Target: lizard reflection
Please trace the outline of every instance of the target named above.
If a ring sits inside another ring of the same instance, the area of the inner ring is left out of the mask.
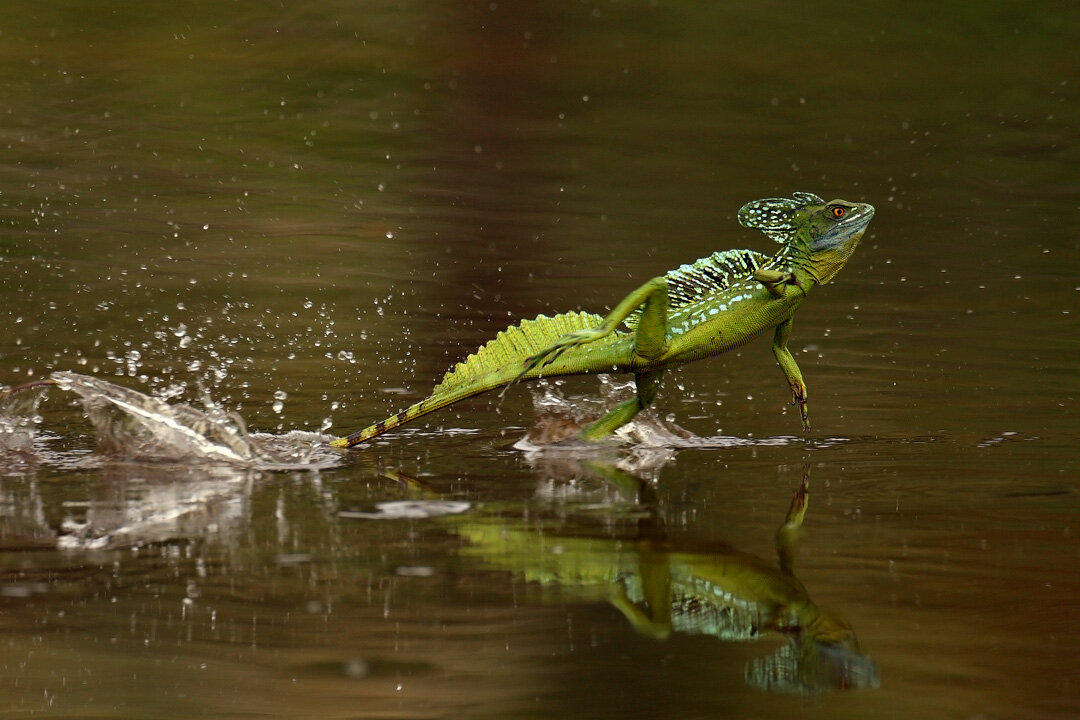
[[[724,641],[750,641],[771,633],[782,635],[787,641],[772,655],[751,659],[745,670],[746,683],[762,690],[804,694],[878,686],[878,671],[873,661],[861,652],[853,629],[839,615],[814,603],[794,571],[794,547],[807,509],[808,491],[805,478],[796,492],[787,513],[776,534],[778,564],[724,545],[700,546],[667,538],[658,512],[653,486],[613,467],[592,465],[589,470],[614,483],[622,494],[632,493],[648,511],[635,521],[635,532],[629,537],[588,537],[552,533],[523,520],[494,517],[477,519],[468,514],[452,519],[453,531],[471,543],[461,551],[488,566],[520,573],[529,581],[586,591],[613,604],[639,633],[661,640],[673,633],[712,635]]]

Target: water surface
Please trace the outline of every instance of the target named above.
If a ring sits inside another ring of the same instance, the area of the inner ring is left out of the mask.
[[[287,432],[346,433],[420,399],[445,369],[514,320],[573,308],[601,312],[649,277],[722,248],[772,249],[767,239],[738,227],[734,214],[745,201],[802,190],[874,204],[878,212],[857,253],[832,285],[816,290],[798,314],[792,344],[808,384],[813,432],[803,435],[766,340],[668,375],[655,416],[715,440],[704,447],[559,456],[514,449],[536,417],[529,390],[471,400],[354,452],[288,470],[108,454],[76,395],[48,389],[31,446],[0,457],[0,715],[79,717],[728,717],[1067,718],[1080,714],[1078,605],[1077,298],[1077,12],[1068,2],[956,6],[888,3],[736,6],[682,2],[584,2],[565,6],[429,2],[252,7],[188,2],[160,6],[12,2],[0,22],[0,385],[12,386],[71,370],[177,403],[238,415],[263,443],[312,446]],[[876,687],[754,685],[746,669],[792,641],[773,629],[742,641],[677,626],[662,640],[610,594],[616,585],[653,620],[664,614],[630,591],[676,557],[732,558],[780,573],[775,534],[805,474],[810,500],[792,564],[810,602],[843,618],[878,671]],[[604,388],[591,377],[556,387],[565,408],[590,410]],[[499,548],[476,539],[492,525],[521,542]]]

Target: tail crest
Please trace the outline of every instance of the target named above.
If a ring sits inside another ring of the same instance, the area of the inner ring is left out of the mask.
[[[517,377],[525,361],[549,347],[555,340],[568,333],[597,326],[604,320],[602,316],[584,312],[572,312],[549,317],[542,315],[506,329],[446,373],[429,397],[396,414],[346,437],[333,440],[330,444],[337,447],[350,447],[370,439],[430,412],[507,383]]]
[[[432,397],[450,393],[490,376],[494,372],[513,366],[519,370],[525,360],[548,348],[556,340],[567,333],[594,327],[604,321],[602,316],[584,312],[571,312],[549,317],[541,315],[532,320],[525,320],[502,331],[494,338],[447,372],[432,393]]]

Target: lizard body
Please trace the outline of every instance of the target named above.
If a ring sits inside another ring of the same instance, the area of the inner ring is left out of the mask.
[[[739,347],[767,329],[774,329],[773,351],[800,409],[804,429],[809,430],[805,382],[787,346],[794,314],[812,287],[829,282],[848,260],[874,213],[872,205],[835,200],[828,203],[811,193],[795,193],[793,198],[769,198],[748,203],[738,212],[741,225],[761,230],[783,246],[772,258],[747,249],[719,252],[650,280],[622,300],[606,317],[582,311],[528,320],[509,328],[448,372],[427,398],[386,419],[331,444],[348,448],[414,419],[474,395],[521,381],[544,377],[604,373],[634,373],[638,394],[580,432],[583,439],[596,440],[612,433],[653,401],[664,370]]]

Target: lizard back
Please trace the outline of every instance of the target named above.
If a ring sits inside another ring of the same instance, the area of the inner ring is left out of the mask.
[[[664,275],[668,290],[668,311],[673,312],[690,305],[708,296],[730,287],[737,281],[749,276],[769,260],[769,256],[750,250],[735,249],[715,252],[709,256],[679,267]],[[624,320],[624,325],[631,330],[636,330],[642,311],[638,309]]]

